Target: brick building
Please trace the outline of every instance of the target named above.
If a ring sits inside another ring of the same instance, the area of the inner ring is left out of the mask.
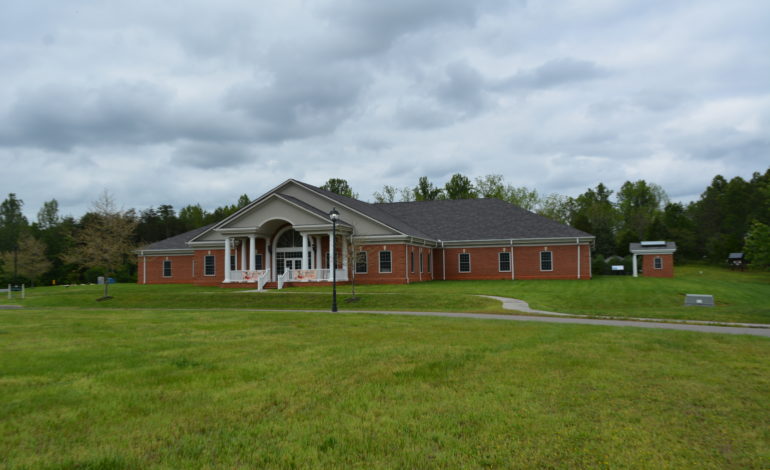
[[[373,204],[342,196],[296,180],[287,180],[223,221],[157,242],[138,250],[138,282],[143,284],[174,283],[232,286],[305,283],[331,281],[330,252],[336,252],[336,280],[344,282],[355,276],[357,283],[409,283],[429,280],[500,279],[591,279],[591,249],[596,237],[496,199],[448,200]],[[336,227],[336,237],[332,237],[331,209],[340,212]]]
[[[673,277],[673,255],[676,251],[676,243],[663,241],[642,241],[641,243],[629,243],[629,250],[633,257],[632,273],[634,277],[638,277],[639,271],[646,277]],[[641,269],[639,269],[638,256],[641,256]]]

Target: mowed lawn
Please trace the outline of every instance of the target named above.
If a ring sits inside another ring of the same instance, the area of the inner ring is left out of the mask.
[[[59,308],[0,310],[0,467],[12,469],[257,468],[698,468],[770,468],[770,342],[767,338],[645,329],[440,318],[233,310],[87,309]]]
[[[677,266],[675,278],[666,279],[620,276],[598,276],[591,280],[483,281],[439,281],[397,285],[357,286],[359,301],[349,303],[351,286],[339,286],[339,309],[346,310],[449,311],[456,312],[511,313],[502,309],[501,302],[477,296],[492,295],[517,298],[529,302],[531,307],[542,310],[586,315],[731,322],[770,323],[770,272],[740,272],[708,266]],[[28,307],[133,308],[243,308],[266,309],[329,309],[332,288],[313,286],[246,294],[243,290],[183,285],[152,285],[118,284],[110,288],[115,298],[103,303],[96,302],[102,291],[100,286],[46,287],[27,290],[28,298],[23,301],[2,299],[0,303],[19,303]],[[688,294],[713,294],[717,304],[715,308],[684,307],[684,297]]]

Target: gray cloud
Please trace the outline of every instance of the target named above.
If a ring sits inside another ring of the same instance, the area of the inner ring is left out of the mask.
[[[502,80],[493,85],[494,89],[502,91],[520,89],[539,89],[550,88],[568,84],[588,81],[606,77],[610,75],[608,71],[590,61],[567,58],[549,60],[536,68],[520,71],[512,76]]]

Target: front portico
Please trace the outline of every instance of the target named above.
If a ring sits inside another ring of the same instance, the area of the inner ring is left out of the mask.
[[[329,253],[336,253],[337,280],[344,281],[348,280],[348,239],[352,233],[351,225],[343,221],[338,221],[336,241],[332,235],[332,222],[327,213],[287,195],[274,194],[257,203],[247,211],[239,212],[216,227],[204,237],[190,242],[209,245],[217,244],[225,250],[222,283],[257,283],[260,289],[268,282],[274,282],[282,287],[285,282],[331,282],[332,276]]]

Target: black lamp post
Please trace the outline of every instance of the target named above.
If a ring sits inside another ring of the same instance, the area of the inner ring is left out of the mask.
[[[331,312],[337,312],[338,310],[337,306],[336,285],[336,224],[339,217],[339,213],[334,207],[329,214],[332,221],[333,227],[332,243],[329,246],[334,248],[330,254],[330,267],[332,271],[333,283],[333,291]]]

